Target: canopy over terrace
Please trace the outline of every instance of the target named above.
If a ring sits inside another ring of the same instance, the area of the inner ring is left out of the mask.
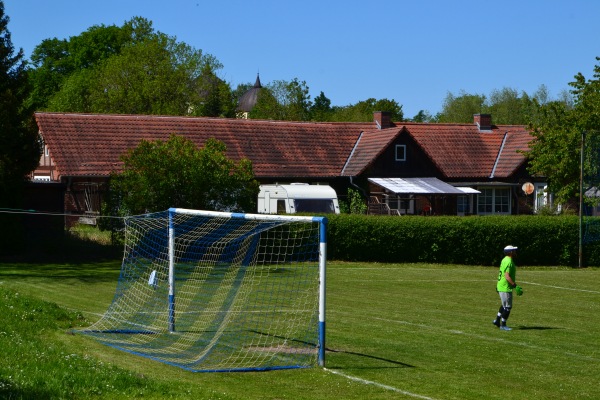
[[[426,178],[369,178],[368,180],[371,184],[383,189],[381,192],[371,190],[372,194],[380,195],[370,201],[385,204],[391,214],[445,214],[468,213],[472,206],[471,196],[466,196],[480,193],[479,191],[469,187],[455,187],[436,178],[430,177]],[[459,202],[458,196],[463,196]]]

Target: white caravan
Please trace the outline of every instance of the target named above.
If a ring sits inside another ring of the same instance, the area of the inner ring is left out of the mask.
[[[337,195],[334,189],[328,185],[311,185],[304,183],[294,183],[290,184],[272,184],[260,185],[260,191],[258,197],[258,213],[269,214],[317,213],[340,213]]]

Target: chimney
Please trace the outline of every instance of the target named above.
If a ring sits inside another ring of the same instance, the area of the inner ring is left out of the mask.
[[[378,128],[379,129],[383,129],[390,128],[394,126],[395,126],[391,120],[391,113],[386,111],[375,111],[374,114],[374,120]]]
[[[491,114],[474,114],[474,123],[479,127],[477,128],[481,131],[491,131],[492,127],[492,125]]]

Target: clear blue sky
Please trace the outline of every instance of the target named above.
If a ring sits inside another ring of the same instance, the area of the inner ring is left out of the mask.
[[[120,25],[137,15],[152,21],[156,29],[216,57],[225,66],[220,75],[235,88],[240,83],[254,83],[258,71],[263,85],[275,80],[306,80],[312,99],[322,91],[336,105],[343,106],[370,98],[395,100],[403,106],[405,116],[411,118],[423,109],[433,114],[438,113],[448,92],[458,95],[463,90],[468,93],[489,95],[492,90],[507,87],[532,94],[543,84],[549,89],[551,98],[556,98],[579,71],[591,79],[596,56],[600,56],[600,0],[515,0],[493,1],[401,0],[358,1],[350,0],[291,1],[283,0],[101,0],[3,0],[14,47],[23,49],[28,59],[36,45],[46,38],[68,38],[79,34],[94,25]]]

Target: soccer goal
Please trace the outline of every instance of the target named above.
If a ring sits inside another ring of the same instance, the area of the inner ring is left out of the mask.
[[[246,371],[310,367],[316,365],[325,366],[325,301],[326,219],[321,217],[283,216],[212,212],[183,209],[169,209],[168,211],[126,218],[125,223],[125,249],[121,271],[114,298],[106,313],[93,325],[78,332],[92,336],[104,344],[135,354],[193,371]]]

